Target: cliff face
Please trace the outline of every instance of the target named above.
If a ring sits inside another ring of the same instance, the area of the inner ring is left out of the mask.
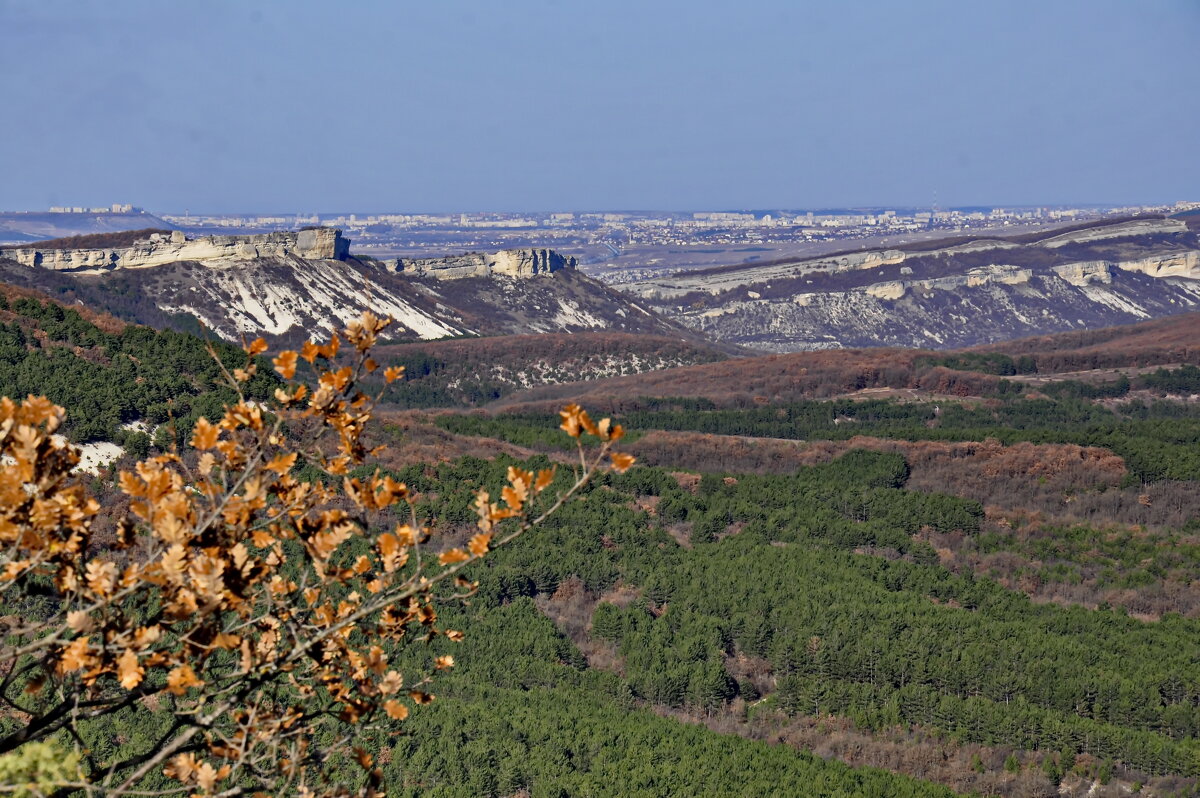
[[[776,352],[854,346],[956,347],[1065,330],[1115,325],[1194,310],[1200,307],[1200,235],[1181,220],[1149,218],[1046,234],[1045,238],[982,239],[941,247],[869,250],[815,258],[778,261],[661,276],[620,286],[664,314],[714,339]]]
[[[103,249],[15,249],[0,251],[0,281],[28,285],[83,300],[86,305],[107,309],[126,320],[161,325],[185,326],[189,318],[229,340],[260,335],[278,336],[292,342],[339,328],[368,309],[397,321],[387,337],[432,339],[468,334],[488,335],[537,332],[614,331],[693,337],[688,331],[662,319],[637,302],[591,280],[575,268],[575,260],[545,248],[384,263],[347,257],[347,241],[331,228],[257,236],[216,236],[187,240],[180,234],[159,234],[133,245]]]
[[[444,280],[501,275],[524,278],[551,274],[564,269],[576,269],[575,257],[565,257],[550,249],[513,249],[489,254],[483,253],[471,253],[443,258],[419,259],[398,259],[385,262],[386,267],[403,275],[429,277]]]
[[[348,255],[349,241],[341,237],[340,229],[315,228],[299,231],[247,236],[210,236],[188,239],[178,230],[170,235],[154,235],[149,240],[126,247],[89,249],[57,249],[17,248],[0,250],[0,257],[9,258],[23,265],[59,271],[109,269],[143,268],[184,261],[237,261],[294,256],[307,260],[344,260]]]

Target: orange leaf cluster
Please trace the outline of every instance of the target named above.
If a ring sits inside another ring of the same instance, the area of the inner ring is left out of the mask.
[[[43,398],[0,399],[0,542],[5,543],[0,589],[21,589],[33,577],[48,577],[61,610],[55,618],[15,629],[0,656],[0,666],[39,657],[46,675],[63,686],[62,695],[86,695],[90,707],[119,708],[132,697],[164,696],[182,729],[203,730],[209,759],[168,747],[145,756],[170,776],[207,794],[225,782],[257,778],[266,761],[292,786],[303,783],[305,763],[320,761],[311,736],[317,722],[386,723],[405,719],[411,708],[434,700],[423,687],[432,673],[454,667],[453,656],[436,656],[426,678],[407,679],[388,664],[387,649],[415,640],[462,639],[461,631],[438,629],[436,604],[448,598],[466,598],[476,586],[456,572],[531,527],[585,484],[605,454],[615,470],[627,469],[634,459],[608,449],[624,432],[607,418],[597,424],[577,405],[563,410],[563,428],[577,440],[585,432],[603,441],[599,454],[564,495],[535,512],[539,497],[555,483],[556,471],[509,468],[497,502],[486,491],[477,494],[478,531],[463,545],[422,557],[432,531],[418,522],[413,492],[386,474],[348,475],[370,453],[361,438],[377,401],[360,390],[360,378],[379,367],[368,353],[391,321],[366,313],[328,341],[277,354],[271,362],[284,382],[271,406],[245,399],[239,386],[255,373],[256,358],[268,349],[261,338],[245,346],[247,365],[225,374],[239,397],[215,422],[201,417],[190,432],[191,451],[158,455],[118,474],[118,485],[128,500],[128,513],[117,521],[119,549],[104,551],[95,546],[93,523],[99,508],[69,476],[79,456],[56,432],[64,412]],[[293,384],[300,358],[315,367],[315,384]],[[330,479],[304,482],[294,473],[300,464],[315,466]],[[385,380],[398,379],[401,370],[388,368]]]

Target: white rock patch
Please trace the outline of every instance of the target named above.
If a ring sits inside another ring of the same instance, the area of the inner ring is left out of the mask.
[[[100,470],[118,459],[124,452],[123,448],[113,442],[94,442],[80,445],[77,447],[80,453],[80,460],[74,470],[76,472],[83,472],[95,475],[99,474]]]

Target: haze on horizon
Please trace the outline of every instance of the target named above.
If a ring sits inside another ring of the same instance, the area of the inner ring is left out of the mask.
[[[130,202],[156,211],[247,212],[774,208],[997,204],[1163,203],[1200,197],[1200,94],[1192,84],[1200,69],[1200,5],[1193,0],[965,3],[948,1],[826,3],[750,0],[741,3],[517,0],[506,3],[327,2],[239,1],[192,3],[0,0],[0,86],[8,111],[0,160],[0,210]]]

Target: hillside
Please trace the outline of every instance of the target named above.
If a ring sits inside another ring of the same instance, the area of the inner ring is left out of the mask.
[[[15,245],[10,248],[18,250],[85,250],[105,248],[118,248],[129,247],[143,241],[147,241],[154,237],[170,236],[171,230],[151,228],[113,232],[102,232],[67,236]]]
[[[457,339],[424,343],[390,344],[379,347],[376,357],[382,362],[406,367],[406,380],[388,387],[383,401],[399,407],[420,407],[480,405],[528,388],[639,373],[727,359],[728,355],[718,347],[661,335],[608,332],[575,332]]]
[[[420,457],[440,430],[447,453],[470,454],[469,446],[515,446],[569,464],[571,451],[555,430],[557,405],[576,399],[616,416],[632,433],[625,445],[643,466],[608,482],[565,521],[536,540],[556,554],[547,562],[536,545],[506,553],[481,571],[481,602],[512,612],[506,623],[552,621],[587,679],[609,674],[628,687],[636,706],[715,730],[792,746],[858,766],[869,765],[932,780],[960,793],[1011,796],[1187,795],[1199,784],[1197,702],[1178,680],[1195,668],[1178,657],[1200,631],[1200,346],[1200,314],[1188,314],[1128,326],[1023,339],[996,346],[946,351],[869,349],[749,357],[518,392],[479,413],[406,413],[399,448]]]
[[[79,301],[132,322],[199,332],[201,326],[229,340],[262,335],[278,340],[299,340],[318,330],[334,330],[367,308],[396,318],[393,339],[431,339],[453,336],[597,330],[657,334],[698,341],[699,336],[654,314],[640,303],[607,288],[577,271],[573,262],[547,250],[514,250],[411,262],[359,259],[349,255],[349,243],[336,230],[320,228],[258,236],[207,236],[190,240],[178,232],[169,235],[148,231],[145,239],[130,241],[128,234],[89,237],[73,248],[60,241],[0,249],[0,280],[40,289],[67,302]]]
[[[995,390],[1001,379],[1018,379],[1024,375],[1050,376],[1069,371],[1076,379],[1079,371],[1143,368],[1200,363],[1200,314],[1191,313],[1132,325],[1019,339],[991,346],[945,351],[913,349],[855,349],[754,356],[620,377],[540,388],[513,394],[494,405],[497,410],[548,407],[555,402],[572,401],[618,410],[640,406],[639,397],[676,397],[703,398],[724,407],[747,407],[773,402],[894,392],[899,396],[976,396]],[[1099,374],[1100,381],[1116,379],[1114,374]]]
[[[1200,408],[1184,388],[1200,389],[1196,332],[1200,314],[1123,327],[1010,342],[1005,350],[856,350],[729,358],[718,350],[668,337],[590,332],[382,344],[376,354],[382,364],[404,363],[411,373],[384,398],[396,405],[476,403],[513,392],[490,406],[538,412],[384,411],[368,443],[387,445],[376,464],[417,493],[419,516],[453,541],[472,527],[471,501],[481,486],[490,490],[514,462],[567,472],[574,457],[553,410],[580,395],[596,409],[617,409],[641,466],[607,478],[545,526],[464,572],[480,586],[468,606],[440,608],[441,622],[466,632],[466,642],[393,653],[398,668],[419,670],[419,659],[452,651],[458,666],[435,683],[439,699],[407,720],[403,738],[362,740],[392,785],[436,782],[445,795],[515,795],[559,787],[566,794],[769,794],[781,784],[821,783],[830,796],[1050,796],[1185,795],[1200,783],[1200,713],[1192,686],[1200,680]],[[199,338],[140,327],[17,288],[0,287],[0,393],[44,390],[69,409],[67,433],[77,440],[116,439],[137,453],[164,451],[202,413],[212,415],[227,398]],[[89,745],[135,732],[144,717],[141,706],[108,725],[84,731]],[[113,472],[100,469],[89,485],[106,507],[120,501]],[[251,396],[269,403],[275,384],[265,363]],[[239,348],[217,345],[228,366],[245,359]],[[1085,382],[1062,368],[1099,363]],[[586,382],[524,386],[590,376]]]
[[[1144,217],[1070,227],[1014,237],[956,238],[882,250],[849,251],[803,260],[787,259],[675,274],[620,286],[664,314],[717,340],[777,352],[846,347],[885,346],[952,348],[1073,329],[1092,329],[1188,312],[1200,303],[1200,240],[1195,222],[1174,218]]]
[[[164,450],[179,441],[200,415],[215,416],[236,395],[225,386],[220,366],[213,358],[205,341],[189,334],[129,324],[81,306],[66,307],[35,291],[0,284],[0,395],[19,398],[42,394],[68,411],[61,432],[84,447],[84,468],[94,472],[126,453],[143,457],[154,445]],[[248,384],[249,397],[266,400],[279,382],[265,366]],[[240,348],[218,341],[212,344],[226,369],[244,366],[247,358]]]
[[[977,348],[981,352],[998,352],[1016,356],[1032,354],[1039,360],[1039,370],[1066,370],[1072,368],[1103,368],[1107,366],[1132,366],[1179,362],[1194,363],[1200,347],[1200,314],[1189,313],[1178,316],[1131,325],[1024,338]]]
[[[0,212],[0,242],[35,242],[39,240],[147,229],[170,229],[171,225],[155,215],[142,211],[133,210],[128,212]]]
[[[1189,402],[1035,397],[1005,390],[997,379],[983,397],[958,401],[875,398],[764,402],[723,409],[692,395],[652,402],[620,415],[643,466],[602,486],[559,524],[481,567],[478,606],[504,609],[503,627],[531,630],[546,617],[564,642],[548,658],[571,664],[579,676],[516,658],[499,668],[503,684],[575,684],[616,677],[637,706],[714,729],[933,780],[962,793],[1013,796],[1185,795],[1197,785],[1196,705],[1177,679],[1192,678],[1199,609],[1200,411]],[[554,415],[442,415],[406,418],[406,437],[429,422],[462,440],[506,441],[570,460]],[[455,472],[473,485],[481,463],[438,466],[439,490]],[[509,732],[492,728],[485,744],[498,754]],[[514,712],[521,700],[501,691],[487,697]],[[452,716],[492,717],[468,701]],[[490,637],[479,644],[493,657],[509,649]],[[437,498],[449,510],[466,500],[442,493]],[[431,471],[405,470],[414,481]],[[679,370],[722,368],[728,362]]]

